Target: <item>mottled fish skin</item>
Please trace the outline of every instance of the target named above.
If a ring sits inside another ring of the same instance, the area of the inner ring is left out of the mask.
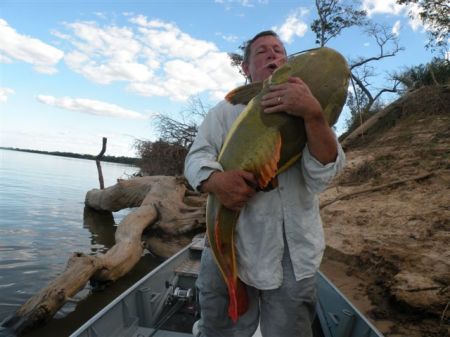
[[[301,78],[309,87],[312,93],[320,103],[330,127],[336,122],[345,103],[350,73],[347,63],[341,54],[331,48],[318,48],[291,58],[287,63],[275,71],[270,78],[263,82],[255,83],[235,89],[225,98],[234,104],[248,104],[233,124],[225,140],[218,159],[224,170],[240,169],[253,173],[258,181],[259,189],[264,190],[273,182],[277,175],[288,168],[299,158],[306,143],[306,133],[302,119],[283,113],[265,114],[260,103],[262,98],[269,90],[270,84],[284,83],[292,76]],[[234,322],[246,311],[248,305],[245,287],[237,276],[236,256],[234,242],[234,231],[240,212],[230,210],[222,206],[214,195],[210,194],[207,203],[207,232],[213,254],[227,285],[229,294],[229,303],[228,314]]]

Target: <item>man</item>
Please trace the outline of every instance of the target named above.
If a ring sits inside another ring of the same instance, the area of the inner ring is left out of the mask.
[[[258,192],[252,187],[256,185],[254,174],[240,170],[224,171],[216,160],[230,127],[245,106],[241,105],[234,106],[225,101],[221,102],[209,112],[202,124],[185,162],[185,176],[195,189],[214,194],[225,207],[241,211],[236,229],[236,247],[239,278],[246,284],[249,297],[249,310],[234,324],[227,314],[228,300],[227,289],[209,248],[205,248],[202,257],[200,276],[197,283],[201,308],[201,319],[199,323],[200,337],[252,336],[259,323],[263,337],[312,337],[311,324],[314,317],[316,300],[315,277],[324,249],[324,241],[317,194],[325,189],[328,183],[343,167],[345,156],[333,133],[325,119],[322,108],[305,83],[297,78],[290,78],[286,83],[272,86],[261,102],[265,113],[285,112],[304,120],[307,137],[307,142],[301,158],[290,168],[278,176],[278,187],[268,192]],[[242,68],[250,82],[263,81],[287,60],[285,48],[274,31],[263,31],[247,42]]]

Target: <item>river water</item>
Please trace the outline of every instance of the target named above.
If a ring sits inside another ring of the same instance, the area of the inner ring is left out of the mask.
[[[92,254],[105,251],[114,244],[114,232],[117,225],[131,210],[123,210],[113,214],[99,214],[84,208],[84,201],[86,192],[99,186],[97,169],[95,161],[5,150],[0,150],[0,322],[10,316],[27,300],[45,286],[65,269],[67,260],[73,252],[82,252]],[[71,301],[64,306],[46,326],[32,331],[26,336],[67,336],[85,321],[108,303],[120,293],[161,262],[148,253],[127,276],[111,285],[103,292],[92,292],[89,284]],[[102,163],[102,170],[106,187],[114,184],[118,178],[127,178],[138,170],[133,166],[110,163]]]

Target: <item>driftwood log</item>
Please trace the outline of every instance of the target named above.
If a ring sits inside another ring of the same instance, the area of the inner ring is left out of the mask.
[[[84,287],[89,280],[103,282],[114,281],[121,277],[131,270],[141,257],[145,248],[158,252],[162,255],[168,255],[175,252],[190,241],[190,237],[203,230],[205,225],[205,197],[187,189],[184,178],[163,176],[151,176],[119,181],[115,185],[102,190],[96,189],[92,190],[87,193],[85,202],[86,206],[99,211],[117,211],[125,208],[138,207],[126,216],[118,226],[115,235],[115,244],[106,253],[93,256],[77,252],[70,257],[65,271],[38,293],[21,306],[12,317],[6,320],[2,325],[18,335],[44,323],[50,319],[64,304],[68,300]],[[156,233],[160,233],[160,238],[153,237],[143,238],[143,233],[148,227]],[[161,247],[165,237],[170,237],[168,247],[165,251]]]

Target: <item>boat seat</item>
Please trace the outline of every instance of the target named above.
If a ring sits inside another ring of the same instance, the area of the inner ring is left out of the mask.
[[[198,236],[194,237],[192,241],[192,245],[190,246],[190,250],[193,251],[201,251],[204,249],[205,245],[205,238],[204,234],[200,234],[203,236]]]
[[[195,278],[198,276],[200,268],[200,260],[198,259],[187,259],[184,261],[174,269],[175,273],[182,276],[195,277]]]
[[[201,253],[205,246],[205,238],[204,233],[200,235],[193,238],[192,243],[189,248],[190,252],[189,257],[179,264],[174,270],[175,274],[182,276],[192,277],[197,278],[200,270],[200,263]]]

